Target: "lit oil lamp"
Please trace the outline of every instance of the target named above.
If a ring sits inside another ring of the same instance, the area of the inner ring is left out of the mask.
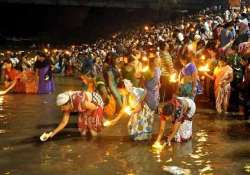
[[[160,142],[157,142],[153,144],[152,147],[154,149],[159,151],[163,150],[166,145],[166,143],[165,141],[162,145]]]
[[[48,53],[48,49],[46,48],[44,48],[44,52],[47,53]]]
[[[206,65],[202,66],[201,66],[197,69],[201,72],[209,72],[210,71],[209,66],[207,63]]]
[[[142,72],[147,72],[149,70],[149,66],[145,66],[142,68]]]
[[[104,121],[103,126],[106,127],[110,126],[111,124],[111,122],[107,120],[108,121]]]
[[[142,59],[142,61],[148,61],[148,58],[145,56],[143,56]]]
[[[124,112],[128,114],[129,115],[133,114],[132,113],[132,110],[130,106],[126,106],[128,107],[125,107]]]
[[[169,81],[172,83],[176,83],[177,81],[177,75],[178,74],[174,73],[170,75]]]
[[[205,60],[206,59],[205,55],[203,55],[199,58],[202,60]]]
[[[70,52],[69,51],[65,51],[66,56],[67,55],[70,55]]]

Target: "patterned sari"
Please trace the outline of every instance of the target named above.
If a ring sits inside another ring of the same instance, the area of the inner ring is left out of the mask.
[[[128,123],[128,132],[130,136],[133,140],[138,140],[136,141],[143,140],[147,140],[151,138],[153,127],[154,115],[154,111],[146,104],[148,103],[144,103],[145,93],[145,92],[143,89],[139,88],[134,88],[134,91],[139,90],[144,93],[137,93],[136,97],[134,100],[134,102],[141,106],[141,110],[133,115],[132,114]],[[129,100],[129,105],[132,106],[133,106],[130,101]]]
[[[214,85],[214,89],[216,101],[216,108],[219,113],[223,112],[222,111],[221,107],[223,103],[226,104],[228,104],[230,96],[231,89],[230,82],[228,82],[222,86],[222,82],[227,80],[233,73],[233,69],[228,65],[227,66],[220,68],[217,67],[214,71],[215,81]]]
[[[78,91],[74,91],[71,95],[71,100],[74,110],[71,112],[79,112],[78,121],[78,128],[81,134],[84,135],[87,133],[87,130],[93,130],[96,132],[101,132],[103,125],[103,105],[104,105],[100,96],[100,95],[94,92],[91,93],[87,92]],[[97,109],[93,111],[90,111],[83,108],[82,105],[85,101],[89,101],[92,100],[90,101],[96,105],[97,105]]]
[[[175,108],[175,112],[172,119],[172,123],[175,124],[176,122],[180,122],[181,124],[175,136],[175,141],[177,142],[181,142],[189,140],[192,136],[192,118],[196,110],[196,106],[193,100],[189,98],[185,97],[180,97],[172,99],[172,103],[174,104]],[[186,112],[184,114],[184,102],[186,102],[188,108]],[[165,120],[164,116],[161,116],[161,120]]]

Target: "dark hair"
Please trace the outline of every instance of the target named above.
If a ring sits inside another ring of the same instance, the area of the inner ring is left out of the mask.
[[[172,115],[175,109],[174,104],[173,104],[169,102],[165,104],[162,109],[162,114],[164,115],[168,115],[166,116]]]
[[[36,52],[38,56],[39,55],[41,57],[42,57],[46,58],[47,56],[45,55],[47,54],[41,51],[38,51]]]
[[[160,50],[164,50],[166,46],[166,43],[164,41],[160,41],[159,44],[159,46]]]

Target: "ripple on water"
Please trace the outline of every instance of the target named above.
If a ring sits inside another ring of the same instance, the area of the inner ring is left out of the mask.
[[[0,129],[0,134],[3,134],[7,132],[8,131]]]
[[[250,164],[246,164],[244,167],[244,170],[248,173],[250,173]]]

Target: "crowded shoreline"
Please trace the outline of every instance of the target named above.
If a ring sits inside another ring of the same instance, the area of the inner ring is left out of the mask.
[[[106,40],[102,39],[93,44],[71,45],[63,49],[55,48],[51,44],[41,47],[32,45],[30,50],[20,51],[1,51],[1,80],[5,86],[0,95],[12,92],[30,94],[46,94],[53,93],[55,89],[54,76],[58,75],[78,78],[82,83],[82,88],[77,92],[64,92],[58,95],[57,103],[62,109],[64,116],[58,127],[53,131],[44,134],[40,140],[44,141],[54,136],[66,126],[71,112],[79,112],[78,130],[84,136],[89,130],[94,137],[104,127],[111,127],[117,123],[123,115],[129,115],[131,119],[128,126],[129,135],[135,140],[146,140],[151,138],[152,126],[155,116],[161,115],[161,123],[160,130],[157,140],[153,146],[160,147],[166,121],[172,121],[177,130],[171,132],[167,141],[170,146],[172,140],[179,142],[189,140],[192,135],[192,117],[195,112],[195,99],[197,95],[203,95],[209,98],[210,102],[215,105],[216,111],[220,114],[227,115],[229,111],[237,113],[245,119],[249,119],[249,65],[250,45],[249,14],[248,10],[245,6],[240,10],[224,10],[217,6],[205,10],[196,15],[191,15],[186,18],[182,18],[178,23],[170,24],[146,25],[127,32],[114,34],[111,38]],[[177,138],[178,131],[184,135]],[[182,125],[184,129],[180,132]]]
[[[91,44],[78,44],[56,47],[52,44],[33,44],[27,49],[4,49],[0,51],[1,78],[0,101],[0,132],[2,139],[0,146],[0,152],[2,157],[0,173],[7,174],[128,174],[195,174],[241,174],[250,172],[249,157],[249,135],[250,99],[249,95],[250,79],[250,10],[245,7],[238,9],[222,9],[219,5],[201,11],[197,14],[185,16],[175,22],[169,22],[152,25],[146,24],[130,30],[113,34],[110,38],[98,40]]]

